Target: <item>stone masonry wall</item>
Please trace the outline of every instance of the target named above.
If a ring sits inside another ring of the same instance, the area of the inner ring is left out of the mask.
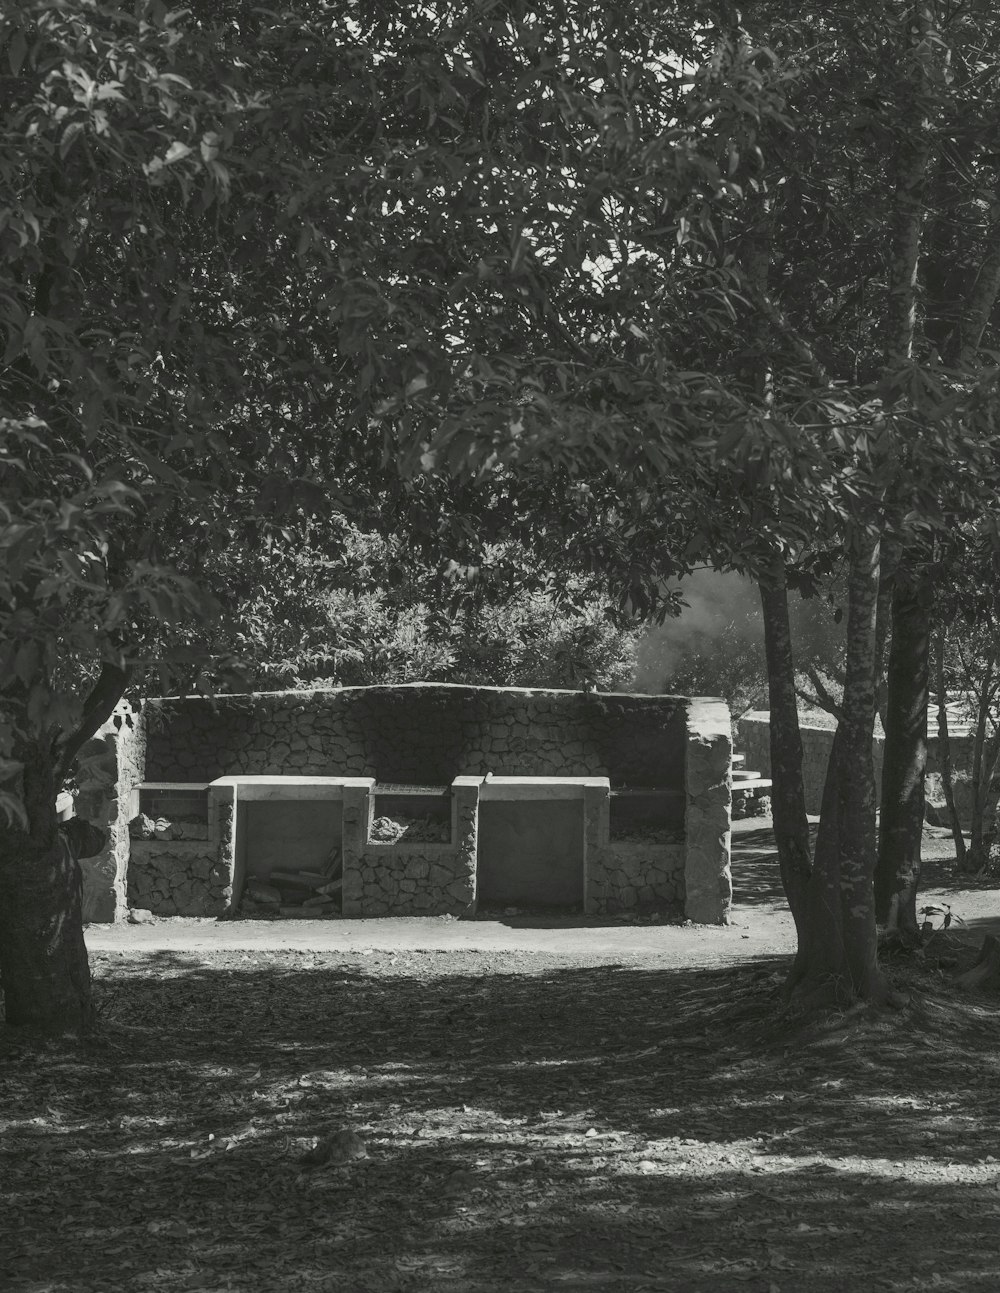
[[[347,688],[322,692],[150,700],[144,707],[147,730],[147,781],[209,782],[220,776],[258,774],[372,776],[385,783],[448,784],[457,774],[549,776],[606,774],[614,784],[679,785],[683,777],[685,701],[681,698],[417,684],[394,687]]]
[[[647,915],[655,912],[666,918],[682,917],[684,913],[684,845],[612,843],[588,849],[587,914],[608,915],[636,912]]]
[[[457,785],[453,791],[451,837],[452,843],[405,843],[405,839],[393,844],[372,842],[369,838],[373,803],[369,797],[366,810],[363,794],[345,791],[343,831],[344,884],[343,914],[370,917],[394,915],[468,914],[474,911],[478,820],[478,786]]]
[[[206,840],[177,840],[168,842],[132,840],[132,857],[128,877],[128,901],[130,909],[147,909],[155,915],[200,917],[223,915],[227,907],[227,878],[219,864],[217,853]]]
[[[625,913],[651,914],[655,912],[666,918],[678,918],[684,915],[684,883],[685,847],[683,843],[628,842],[610,840],[610,798],[606,789],[588,786],[585,791],[586,913],[594,915],[614,915]]]
[[[800,728],[803,751],[803,777],[807,814],[819,814],[834,732],[832,727],[813,725],[800,718]],[[757,771],[764,777],[771,777],[768,716],[766,711],[750,711],[737,721],[739,747],[745,755],[744,768]],[[880,795],[883,745],[882,737],[877,737],[873,743],[873,757],[875,766],[876,794]]]
[[[691,699],[688,711],[685,774],[686,793],[685,830],[685,917],[697,923],[728,923],[732,900],[732,885],[730,868],[732,732],[729,710],[723,701],[707,698]]]
[[[422,849],[395,844],[370,843],[363,852],[360,861],[360,906],[362,915],[368,917],[395,915],[464,914],[473,902],[473,892],[468,871],[458,850],[441,845],[425,844]]]
[[[221,791],[210,797],[204,818],[172,819],[167,837],[159,833],[150,839],[131,838],[127,885],[127,900],[129,909],[144,909],[161,916],[218,917],[232,914],[234,906],[235,846],[231,792]]]
[[[800,719],[803,748],[803,772],[807,813],[820,814],[823,788],[834,734],[832,726],[817,726]],[[750,711],[738,721],[738,737],[741,748],[746,754],[746,767],[756,769],[766,776],[770,775],[769,727],[767,711]],[[950,738],[955,798],[961,820],[967,829],[971,822],[971,772],[973,753],[973,737],[965,733]],[[943,794],[940,787],[940,766],[936,735],[932,732],[928,737],[926,770],[929,820],[946,824],[947,818],[943,809]],[[880,798],[884,741],[878,733],[873,740],[873,756],[877,802]],[[1000,793],[1000,783],[994,788]]]
[[[101,854],[80,862],[83,880],[83,918],[85,922],[108,922],[124,919],[127,911],[126,878],[129,870],[130,844],[128,825],[134,804],[134,791],[143,779],[145,763],[145,727],[136,711],[126,702],[122,702],[106,725],[81,753],[80,791],[76,798],[75,813],[108,832],[108,840]]]
[[[615,786],[684,790],[684,844],[609,840],[607,790],[603,790],[603,825],[596,836],[588,825],[587,908],[607,914],[614,906],[660,910],[702,922],[725,922],[731,899],[729,867],[729,715],[723,702],[700,699],[415,684],[403,686],[145,702],[137,737],[145,739],[145,767],[139,740],[118,742],[120,816],[137,781],[207,783],[225,775],[309,775],[369,778],[385,783],[444,786],[458,776],[602,776]],[[362,787],[345,787],[343,801],[343,916],[473,911],[476,900],[477,789],[458,787],[451,844],[369,842],[371,799]],[[129,900],[164,913],[229,914],[239,883],[231,835],[217,807],[209,839],[164,853],[157,847],[137,847]]]

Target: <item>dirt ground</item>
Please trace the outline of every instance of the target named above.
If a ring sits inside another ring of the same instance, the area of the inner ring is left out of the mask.
[[[119,945],[89,931],[101,1027],[91,1040],[44,1047],[8,1040],[0,1067],[0,1284],[6,1293],[121,1290],[527,1293],[549,1289],[779,1292],[1000,1288],[1000,997],[958,994],[950,980],[971,955],[952,933],[936,935],[921,961],[893,964],[892,975],[914,995],[907,1009],[883,1016],[864,1011],[803,1021],[787,1015],[778,995],[790,948],[766,823],[738,823],[736,926],[707,932],[651,926],[550,929],[499,925],[482,945],[380,946],[380,931],[359,946],[205,945],[202,924],[183,947],[174,921],[132,929]],[[997,888],[984,884],[950,887],[946,840],[932,831],[926,900],[967,921],[970,946],[998,921]]]

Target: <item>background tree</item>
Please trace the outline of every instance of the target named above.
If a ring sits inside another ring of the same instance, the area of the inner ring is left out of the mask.
[[[309,543],[307,526],[289,540],[280,535],[252,561],[253,587],[228,609],[229,630],[212,647],[219,658],[243,661],[242,686],[264,690],[326,686],[387,684],[423,680],[485,685],[619,689],[632,678],[638,630],[617,622],[613,606],[596,582],[579,573],[543,571],[530,553],[513,543],[482,550],[474,581],[441,560],[422,561],[405,535],[363,532],[344,518],[323,525],[323,546]],[[233,564],[244,564],[247,552],[240,550]]]

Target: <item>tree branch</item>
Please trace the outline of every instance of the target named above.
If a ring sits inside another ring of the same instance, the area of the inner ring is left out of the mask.
[[[933,13],[930,4],[919,2],[904,12],[899,28],[908,48],[900,54],[910,65],[911,71],[900,87],[904,98],[898,132],[895,197],[891,225],[891,258],[885,322],[885,365],[890,370],[902,367],[912,359],[916,315],[917,275],[921,252],[924,215],[923,189],[931,154],[927,75],[925,66],[915,55],[916,47],[933,33]]]
[[[806,339],[789,320],[767,293],[753,293],[754,304],[760,309],[774,329],[788,344],[797,357],[809,370],[817,386],[828,388],[832,384],[829,374]]]
[[[130,672],[128,668],[102,661],[101,671],[91,691],[84,702],[81,720],[76,730],[63,740],[56,771],[57,785],[66,777],[77,755],[85,743],[92,738],[108,719],[121,699],[129,680]]]

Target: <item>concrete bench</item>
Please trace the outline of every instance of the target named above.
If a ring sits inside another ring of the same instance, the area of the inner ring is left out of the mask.
[[[743,778],[733,780],[732,789],[734,794],[771,789],[773,780],[755,775],[754,776]]]

